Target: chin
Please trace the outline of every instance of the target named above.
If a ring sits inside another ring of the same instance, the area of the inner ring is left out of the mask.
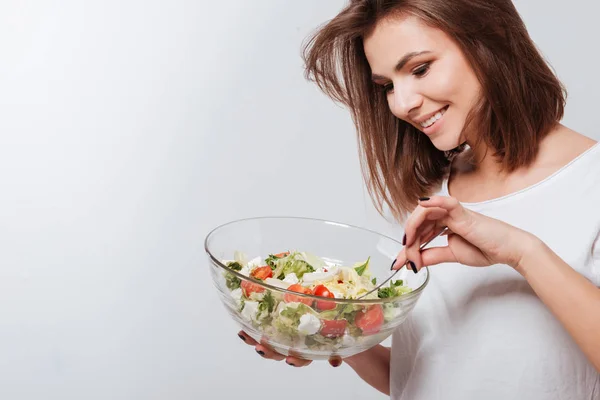
[[[451,135],[444,134],[434,137],[429,137],[432,143],[438,150],[443,151],[449,151],[454,149],[461,145],[460,136]]]

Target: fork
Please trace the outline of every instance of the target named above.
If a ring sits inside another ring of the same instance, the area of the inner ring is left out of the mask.
[[[393,278],[403,267],[400,267],[391,275],[380,284],[373,289],[353,300],[358,300],[363,298],[376,291],[377,291]],[[435,239],[448,231],[448,227],[444,227],[440,232],[426,242],[420,245],[420,249],[421,251]],[[346,307],[342,307],[334,319],[336,319],[342,314]],[[404,268],[408,264],[408,260],[403,266]]]

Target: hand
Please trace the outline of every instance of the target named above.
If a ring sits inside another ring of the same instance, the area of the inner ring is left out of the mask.
[[[464,208],[455,198],[440,196],[422,199],[407,221],[405,227],[405,247],[399,254],[394,265],[394,270],[402,267],[406,262],[413,263],[417,270],[425,266],[429,266],[447,262],[455,262],[471,266],[487,266],[495,264],[507,264],[515,268],[519,265],[520,261],[537,238],[533,235],[520,229],[500,221]],[[421,251],[420,246],[440,232],[444,227],[448,227],[448,245],[443,247],[435,247]]]
[[[239,331],[238,336],[249,345],[254,346],[257,353],[264,358],[277,361],[281,361],[285,359],[287,364],[296,367],[301,367],[308,366],[312,361],[298,358],[291,356],[285,356],[276,352],[271,349],[264,343],[258,343],[243,331]],[[342,359],[338,356],[333,358],[329,359],[329,363],[334,367],[339,367],[342,363]]]

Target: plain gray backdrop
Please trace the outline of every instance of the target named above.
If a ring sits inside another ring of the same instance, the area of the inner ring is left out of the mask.
[[[0,12],[0,398],[19,400],[48,399],[233,399],[382,398],[344,366],[336,370],[321,362],[302,369],[263,360],[236,336],[237,328],[221,307],[209,280],[202,239],[213,226],[236,218],[259,215],[282,214],[327,218],[379,229],[386,226],[371,205],[360,175],[355,136],[349,114],[304,80],[300,52],[302,41],[315,27],[334,15],[346,2],[339,0],[244,0],[210,1],[175,0],[33,1],[2,0]],[[516,3],[533,37],[570,91],[564,124],[598,139],[598,103],[597,6],[588,1],[521,0]]]

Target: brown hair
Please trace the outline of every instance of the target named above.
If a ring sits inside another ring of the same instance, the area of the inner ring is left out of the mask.
[[[382,18],[398,15],[416,16],[428,25],[442,30],[457,43],[470,63],[482,87],[481,99],[468,122],[474,124],[480,133],[479,140],[483,140],[493,150],[502,167],[510,172],[530,164],[537,154],[539,142],[563,117],[566,91],[536,48],[511,0],[352,0],[339,14],[313,34],[305,44],[303,54],[306,65],[306,77],[316,83],[328,96],[349,108],[358,133],[363,174],[372,199],[379,212],[383,214],[383,205],[387,204],[395,218],[402,221],[416,204],[419,197],[429,194],[443,179],[449,168],[448,154],[439,150],[413,126],[395,117],[389,109],[385,93],[372,82],[370,68],[363,49],[363,39]]]

